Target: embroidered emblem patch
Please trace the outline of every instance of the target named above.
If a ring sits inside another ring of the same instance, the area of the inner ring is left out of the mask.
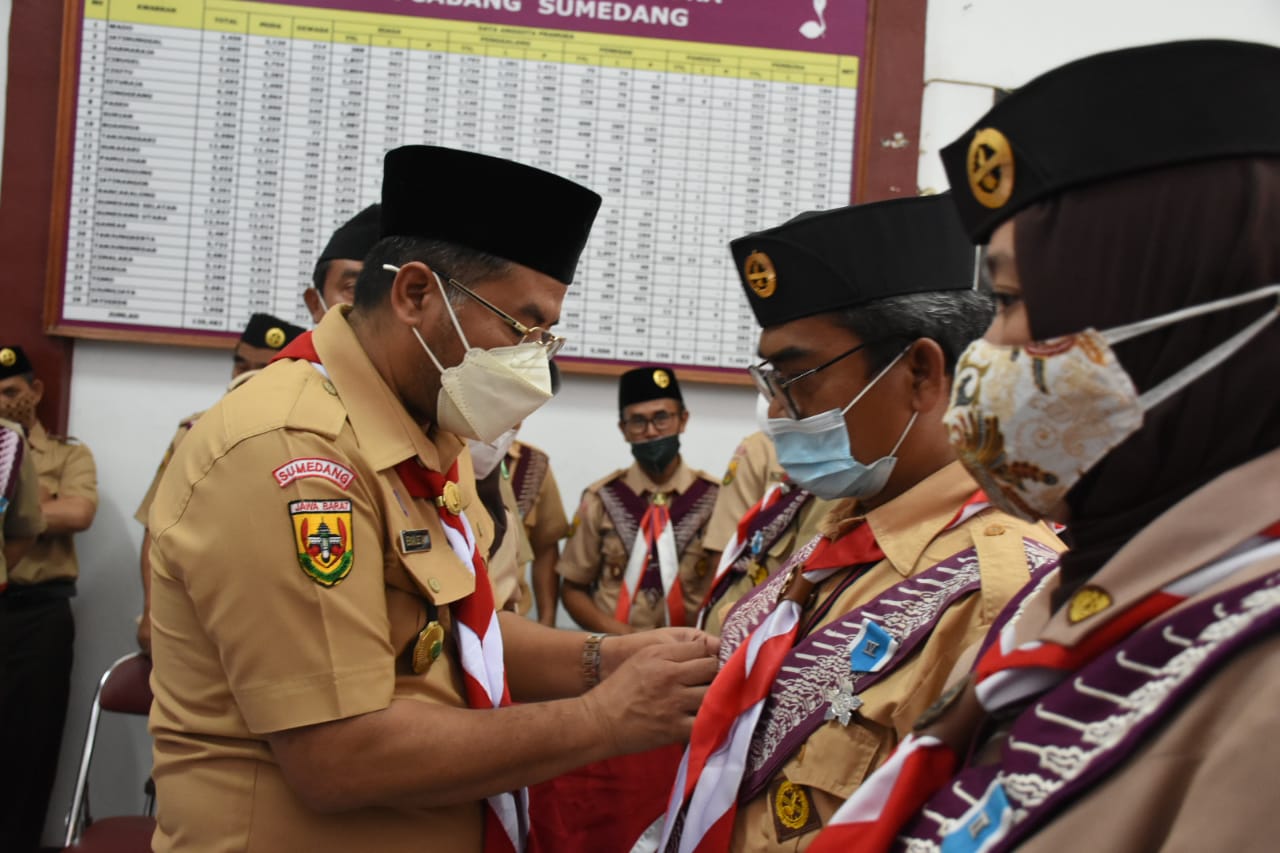
[[[1106,591],[1099,587],[1092,585],[1088,585],[1079,589],[1070,600],[1068,610],[1068,619],[1071,624],[1075,624],[1088,618],[1108,608],[1112,603],[1112,598]]]
[[[780,779],[773,784],[770,799],[777,840],[780,843],[821,828],[821,821],[805,786],[795,784],[785,779]]]
[[[352,518],[352,505],[350,500],[304,500],[290,502],[289,510],[294,530],[299,565],[312,579],[324,586],[331,587],[342,581],[350,571],[353,563]]]
[[[735,458],[729,462],[726,472],[722,480],[722,485],[727,486],[731,484],[735,478],[739,465],[739,460]]]
[[[273,471],[272,476],[282,488],[297,480],[308,478],[318,478],[327,480],[346,490],[355,477],[354,472],[337,462],[329,459],[314,457],[305,457],[291,460]]]

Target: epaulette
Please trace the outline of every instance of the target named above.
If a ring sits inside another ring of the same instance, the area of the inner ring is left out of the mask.
[[[628,470],[627,467],[615,470],[609,474],[586,487],[583,493],[595,493],[605,486],[626,474]]]

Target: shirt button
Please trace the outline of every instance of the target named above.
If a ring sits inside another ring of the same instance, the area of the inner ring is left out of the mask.
[[[1005,527],[999,524],[991,524],[984,531],[985,536],[995,536],[1002,535],[1005,531]]]
[[[441,585],[437,578],[432,577],[428,579],[428,586],[432,592],[439,593],[441,589]]]

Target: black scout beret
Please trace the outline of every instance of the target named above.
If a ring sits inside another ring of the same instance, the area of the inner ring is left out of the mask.
[[[334,232],[318,259],[322,262],[338,259],[353,260],[363,260],[381,236],[380,225],[381,205],[373,204],[362,210],[341,226]]]
[[[597,193],[559,176],[505,159],[440,147],[417,145],[388,150],[383,167],[381,236],[410,236],[449,242],[513,261],[570,284],[602,199]]]
[[[974,241],[985,244],[996,227],[1033,203],[1071,187],[1141,171],[1210,159],[1280,155],[1280,48],[1218,39],[1157,44],[1089,56],[1045,73],[1003,99],[941,154],[963,225]]]
[[[619,411],[631,405],[656,399],[672,399],[683,402],[681,391],[675,374],[669,367],[653,365],[628,370],[620,376],[619,389]]]
[[[802,214],[785,223],[732,241],[730,247],[747,298],[761,327],[770,327],[801,318],[857,306],[884,298],[916,293],[973,289],[975,252],[960,225],[954,206],[945,194],[893,200]]]
[[[251,317],[240,338],[240,342],[252,346],[279,350],[303,333],[305,329],[281,320],[271,315],[263,313],[255,313]]]
[[[32,365],[28,357],[20,346],[0,346],[0,379],[4,379],[34,373]]]

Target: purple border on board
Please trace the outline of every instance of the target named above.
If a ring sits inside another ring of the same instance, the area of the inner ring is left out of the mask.
[[[669,0],[429,0],[275,0],[276,4],[479,23],[746,46],[865,57],[869,0]],[[636,8],[668,10],[670,20],[685,20],[684,26],[602,20],[604,7],[611,18],[623,7],[633,15]],[[572,14],[583,8],[592,8],[592,14]],[[466,8],[463,3],[495,8]],[[569,15],[558,14],[559,9],[572,10]],[[807,38],[801,28],[815,36]]]

